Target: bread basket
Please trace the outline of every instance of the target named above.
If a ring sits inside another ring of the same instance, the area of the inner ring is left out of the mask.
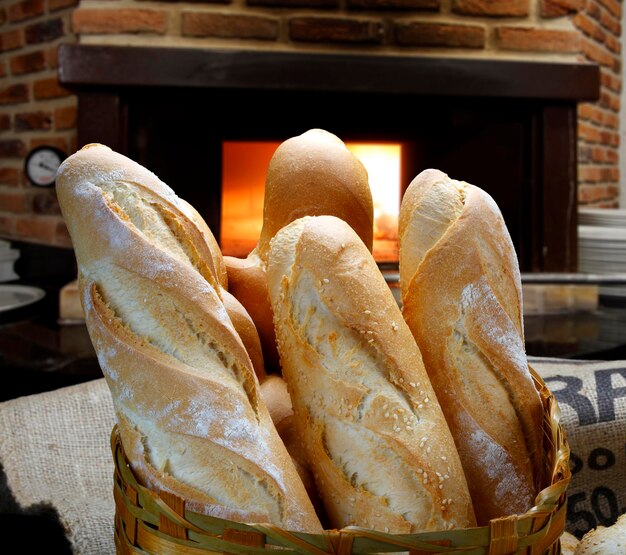
[[[273,552],[307,554],[351,554],[408,552],[412,555],[440,554],[477,555],[534,554],[558,555],[561,551],[559,539],[565,528],[566,516],[567,488],[571,477],[569,466],[569,448],[560,420],[560,411],[556,400],[540,376],[531,368],[532,377],[543,401],[544,413],[544,454],[546,483],[537,497],[535,506],[525,513],[492,520],[488,526],[404,535],[395,535],[357,527],[326,531],[322,534],[293,533],[268,524],[244,524],[195,513],[185,509],[185,500],[169,493],[152,491],[138,484],[128,464],[116,427],[111,432],[111,445],[114,459],[115,539],[118,554],[195,554],[200,555],[209,553],[258,554]]]

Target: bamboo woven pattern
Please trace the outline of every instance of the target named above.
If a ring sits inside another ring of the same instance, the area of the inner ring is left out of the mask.
[[[115,521],[115,541],[118,555],[179,555],[205,555],[209,553],[223,553],[241,555],[267,554],[279,550],[281,554],[341,555],[375,553],[407,552],[411,555],[503,555],[516,554],[539,555],[557,555],[561,553],[559,539],[565,528],[567,491],[571,476],[569,465],[569,448],[560,421],[560,412],[556,400],[539,375],[531,367],[531,373],[544,404],[544,440],[546,484],[537,497],[535,506],[526,513],[492,520],[489,526],[403,535],[395,535],[353,526],[338,530],[327,530],[322,535],[290,532],[269,524],[243,524],[187,511],[184,500],[168,493],[152,491],[138,484],[126,460],[116,426],[112,430],[111,443],[115,465],[114,495],[116,508]]]

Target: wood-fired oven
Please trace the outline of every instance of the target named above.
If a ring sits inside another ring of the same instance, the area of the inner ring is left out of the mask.
[[[315,127],[330,130],[346,142],[394,144],[401,150],[399,181],[388,185],[398,199],[413,177],[429,166],[486,189],[500,206],[517,251],[522,271],[576,271],[577,103],[599,98],[599,69],[591,64],[339,54],[63,45],[59,54],[59,81],[79,95],[78,146],[91,142],[104,143],[151,169],[203,215],[219,240],[227,227],[223,185],[228,144],[260,143],[267,155],[281,141]],[[258,204],[261,195],[248,191],[249,202]],[[239,164],[251,158],[239,155]]]

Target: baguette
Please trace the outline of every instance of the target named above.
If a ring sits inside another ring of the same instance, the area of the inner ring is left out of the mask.
[[[542,482],[543,432],[543,412],[541,400],[530,374],[525,352],[522,315],[521,279],[515,251],[500,211],[491,197],[478,187],[451,179],[441,171],[430,169],[422,172],[411,182],[402,199],[399,222],[399,263],[403,315],[415,337],[431,380],[453,434],[468,481],[479,525],[485,525],[493,518],[523,513],[532,507]]]
[[[279,229],[301,216],[312,215],[334,215],[343,219],[352,227],[371,251],[373,244],[373,203],[366,169],[337,136],[322,129],[313,129],[282,142],[271,159],[266,176],[262,229],[255,249],[244,259],[225,256],[230,291],[244,306],[254,321],[261,339],[265,363],[269,372],[280,372],[279,359],[276,347],[272,314],[267,289],[266,265],[270,241]]]
[[[408,533],[473,526],[475,522],[468,489],[453,440],[426,374],[418,348],[392,294],[367,247],[347,223],[334,216],[302,217],[281,229],[272,240],[268,260],[268,283],[283,374],[291,396],[297,429],[332,527],[357,525],[393,533]]]
[[[323,529],[259,392],[259,383],[249,356],[220,298],[221,280],[205,236],[208,228],[198,227],[197,214],[150,171],[105,146],[88,145],[64,161],[57,174],[57,193],[75,250],[79,273],[78,280],[89,333],[112,395],[121,441],[131,466],[139,481],[151,489],[177,494],[191,511],[243,522],[269,522],[287,529],[317,532]]]

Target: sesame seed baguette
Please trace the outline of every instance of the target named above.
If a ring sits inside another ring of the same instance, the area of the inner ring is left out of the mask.
[[[413,533],[422,531],[472,527],[475,523],[469,492],[453,440],[423,365],[419,350],[392,294],[367,247],[347,223],[334,216],[301,217],[280,230],[271,241],[268,262],[268,283],[283,374],[291,396],[297,429],[332,527],[357,525],[394,533]]]
[[[542,482],[543,436],[543,407],[530,373],[525,352],[522,315],[521,279],[514,247],[499,209],[491,197],[479,187],[451,179],[441,171],[430,169],[422,172],[411,182],[402,199],[399,226],[399,263],[403,314],[421,350],[425,365],[455,439],[469,484],[479,525],[485,525],[493,518],[525,512],[532,507]]]
[[[373,242],[373,203],[366,169],[357,157],[350,152],[341,139],[329,132],[321,129],[311,129],[302,134],[288,139],[281,143],[272,157],[266,175],[262,228],[257,245],[245,259],[225,256],[230,291],[247,309],[255,323],[261,338],[265,362],[269,372],[280,372],[271,308],[267,290],[266,264],[270,241],[279,229],[301,216],[334,215],[349,223],[371,251]]]
[[[291,530],[319,532],[322,527],[259,391],[260,387],[250,358],[220,296],[222,283],[205,236],[211,230],[199,224],[197,214],[150,171],[103,145],[88,145],[67,159],[58,170],[57,185],[58,199],[74,245],[79,273],[78,278],[87,327],[113,399],[120,435],[127,457],[140,482],[153,489],[173,492],[184,499],[189,510],[242,522],[269,522]]]

